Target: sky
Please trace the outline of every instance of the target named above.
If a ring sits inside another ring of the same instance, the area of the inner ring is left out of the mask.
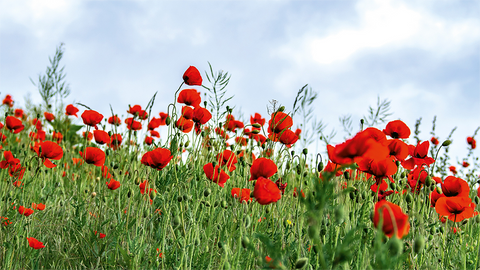
[[[338,132],[331,142],[336,145],[348,137],[339,121],[340,117],[351,115],[354,131],[358,131],[360,118],[368,114],[369,105],[375,107],[378,98],[389,100],[392,114],[387,120],[402,119],[413,131],[417,119],[422,118],[420,137],[425,140],[431,139],[432,120],[436,116],[436,134],[442,142],[456,126],[450,151],[460,159],[466,155],[466,140],[480,125],[480,1],[470,0],[448,1],[328,0],[310,1],[156,1],[0,0],[0,96],[11,94],[19,107],[25,106],[26,95],[35,103],[42,102],[37,90],[30,80],[45,72],[49,57],[54,55],[56,47],[63,43],[65,51],[61,64],[65,66],[66,78],[72,91],[66,103],[81,102],[105,115],[110,115],[110,104],[116,114],[125,114],[129,104],[146,106],[153,95],[158,92],[153,110],[155,114],[166,110],[182,80],[183,73],[191,64],[204,73],[211,63],[214,70],[223,70],[231,75],[227,94],[235,96],[228,104],[235,107],[235,116],[245,121],[256,111],[268,119],[267,107],[274,99],[291,111],[297,91],[306,84],[319,95],[312,105],[313,117],[326,124],[325,133]],[[294,129],[303,120],[297,115],[294,122]],[[383,130],[386,123],[376,126]]]

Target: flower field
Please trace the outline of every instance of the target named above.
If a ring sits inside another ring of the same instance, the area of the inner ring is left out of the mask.
[[[463,142],[470,152],[459,164],[452,163],[448,155],[449,137],[440,142],[439,137],[419,138],[417,130],[398,120],[379,122],[371,126],[365,122],[350,138],[337,145],[327,144],[324,152],[316,154],[298,145],[307,131],[298,129],[292,118],[297,106],[291,111],[273,102],[268,112],[252,114],[249,121],[242,121],[226,103],[225,88],[229,78],[225,73],[202,73],[192,65],[178,76],[179,88],[171,92],[172,103],[166,108],[158,108],[153,97],[148,104],[132,105],[123,112],[103,115],[86,104],[66,104],[69,89],[62,82],[61,70],[54,68],[62,58],[58,50],[50,68],[37,84],[44,103],[18,109],[12,95],[4,95],[1,118],[0,191],[0,269],[104,269],[442,269],[478,269],[480,265],[480,218],[478,214],[479,192],[478,187],[480,163],[475,155],[477,129]],[[299,91],[299,98],[308,93]],[[160,138],[161,131],[168,135]]]

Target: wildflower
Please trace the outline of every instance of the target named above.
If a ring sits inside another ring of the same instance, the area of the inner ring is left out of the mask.
[[[82,137],[88,140],[89,141],[91,141],[93,138],[93,134],[90,132],[85,132],[85,130],[82,134]]]
[[[144,144],[151,145],[153,144],[153,138],[149,136],[146,136],[144,142],[146,143]]]
[[[235,164],[238,162],[235,153],[229,150],[225,150],[221,153],[217,154],[216,158],[221,167],[222,166],[226,165],[227,167],[230,172],[234,171],[236,168]]]
[[[118,126],[121,124],[121,119],[116,115],[112,116],[108,118],[108,123],[113,125]]]
[[[189,106],[198,107],[201,102],[201,99],[200,92],[199,92],[195,89],[183,89],[179,94],[177,100],[178,103],[182,103],[187,105]]]
[[[77,112],[80,110],[71,104],[70,104],[66,106],[66,115],[72,115],[76,117],[78,117],[77,114]]]
[[[7,129],[8,129],[15,134],[19,133],[20,132],[24,129],[24,125],[23,125],[22,121],[12,116],[7,116],[5,122]]]
[[[262,117],[259,113],[255,113],[253,117],[252,115],[250,118],[250,122],[252,125],[256,123],[262,126],[264,125],[266,120],[264,119],[266,118],[262,118]]]
[[[6,217],[1,217],[0,215],[0,223],[4,225],[4,226],[8,226],[9,225],[13,223]]]
[[[141,163],[145,165],[158,170],[162,170],[165,166],[166,167],[173,157],[171,154],[170,150],[163,148],[157,148],[153,150],[148,152],[147,152],[142,156]]]
[[[289,115],[279,111],[278,112],[272,113],[271,118],[269,121],[268,131],[274,133],[280,133],[285,130],[288,129],[293,126],[293,121],[291,117]]]
[[[450,166],[449,169],[449,171],[453,173],[455,176],[457,173],[457,171],[455,166]]]
[[[20,119],[23,118],[24,114],[24,111],[22,109],[18,108],[14,110],[14,113],[15,117],[20,118]]]
[[[35,249],[40,249],[45,247],[43,243],[32,237],[27,237],[28,243],[29,241],[29,246]]]
[[[409,128],[403,121],[399,120],[395,120],[388,123],[383,131],[386,135],[388,135],[394,139],[405,139],[409,138],[411,132]]]
[[[462,165],[464,168],[465,168],[469,166],[470,164],[468,162],[464,161],[463,160]]]
[[[55,118],[54,114],[53,114],[49,112],[44,112],[44,116],[47,121],[50,122],[54,120]]]
[[[58,143],[61,143],[63,139],[63,134],[59,132],[55,131],[54,131],[52,135],[52,140],[54,140]]]
[[[9,106],[9,107],[13,107],[14,100],[13,102],[12,96],[7,94],[5,98],[3,100],[3,104]]]
[[[142,125],[141,122],[137,121],[132,118],[128,118],[124,120],[127,125],[127,128],[130,130],[137,131],[135,130],[140,130],[142,129]]]
[[[226,182],[230,177],[222,170],[220,169],[219,165],[218,165],[214,167],[212,163],[209,163],[204,165],[203,169],[205,174],[208,179],[218,184],[219,186],[223,188]]]
[[[183,77],[184,83],[190,86],[195,85],[201,86],[202,84],[202,78],[200,73],[196,67],[192,66],[190,66],[185,72],[183,75]]]
[[[296,198],[298,195],[297,191],[297,187],[294,187],[293,196],[294,197]],[[302,197],[305,198],[305,195],[302,189],[301,191]]]
[[[168,114],[166,113],[160,112],[159,114],[161,122],[160,120],[160,126],[162,126],[166,125],[166,120],[168,116]]]
[[[185,133],[189,133],[192,130],[194,123],[192,120],[187,119],[182,116],[177,120],[176,124],[175,124],[178,129]]]
[[[120,187],[120,182],[113,179],[111,179],[110,182],[106,182],[107,187],[111,190],[114,190]]]
[[[253,163],[250,169],[251,176],[249,180],[251,181],[259,178],[260,177],[268,178],[272,176],[276,173],[278,169],[276,165],[271,159],[265,158],[257,158]]]
[[[472,137],[467,137],[467,142],[471,147],[471,149],[475,149],[476,147],[476,140]]]
[[[45,141],[37,145],[34,148],[35,151],[40,158],[44,160],[44,165],[48,168],[53,168],[57,166],[50,161],[50,159],[59,160],[63,157],[63,150],[57,143],[50,141]]]
[[[163,253],[161,252],[160,251],[158,247],[156,250],[158,254],[159,259],[160,258],[163,258]]]
[[[107,236],[105,235],[107,234],[102,233],[99,233],[99,238],[101,239]],[[94,231],[94,234],[97,235],[97,231]]]
[[[84,123],[84,124],[92,127],[96,127],[94,128],[97,129],[97,124],[98,124],[102,121],[103,117],[103,115],[93,110],[87,110],[83,112],[81,116]]]
[[[468,197],[440,197],[436,202],[435,209],[438,214],[446,217],[452,221],[456,222],[460,222],[468,218],[472,218],[474,210],[474,205],[472,209],[472,200]]]
[[[389,155],[400,161],[404,161],[407,157],[409,153],[408,145],[402,141],[398,139],[391,139],[393,140],[388,140],[388,143]]]
[[[110,142],[110,137],[107,132],[106,132],[102,130],[94,130],[93,133],[96,143],[100,144],[101,145],[105,144]]]
[[[241,203],[245,201],[246,202],[250,202],[254,199],[250,198],[250,189],[248,189],[232,188],[231,193],[232,197],[239,200],[240,202]]]
[[[431,144],[438,145],[439,143],[439,142],[438,138],[434,137],[432,137],[430,141],[433,143]]]
[[[199,124],[203,124],[202,125],[208,122],[212,117],[211,113],[205,108],[200,107],[198,106],[193,110],[193,114],[192,119],[195,123]]]
[[[46,206],[44,206],[46,205],[42,203],[36,204],[37,203],[32,203],[32,209],[34,209],[42,211],[44,210]]]
[[[112,134],[112,136],[110,138],[110,142],[109,146],[113,148],[114,150],[118,149],[121,144],[123,139],[122,138],[121,134]]]
[[[382,230],[386,236],[391,237],[396,233],[396,236],[400,239],[404,236],[408,234],[410,229],[410,225],[408,221],[408,215],[404,214],[401,208],[397,205],[392,203],[385,200],[381,200],[376,203],[375,206],[373,221],[375,227],[379,226],[380,220],[382,220]]]
[[[467,182],[463,179],[452,176],[447,176],[449,177],[446,177],[442,185],[441,184],[442,193],[447,197],[467,197],[469,196],[470,188]]]
[[[435,160],[432,158],[427,156],[428,154],[429,145],[429,141],[425,141],[423,142],[419,142],[416,147],[411,146],[410,148],[409,146],[409,153],[411,156],[411,158],[406,160],[405,161],[401,163],[404,168],[409,170],[413,169],[415,165],[419,165],[420,166],[424,164],[428,166],[434,162]]]
[[[21,214],[27,217],[34,213],[34,211],[33,210],[29,208],[25,208],[24,206],[19,206],[18,211]]]
[[[106,156],[104,151],[99,148],[93,147],[86,147],[84,152],[80,151],[80,155],[82,156],[86,163],[95,165],[100,167],[100,166],[104,165]]]
[[[276,202],[281,198],[281,192],[275,183],[268,179],[261,177],[259,177],[255,185],[253,195],[256,199],[256,201],[262,205],[266,205],[271,203]]]

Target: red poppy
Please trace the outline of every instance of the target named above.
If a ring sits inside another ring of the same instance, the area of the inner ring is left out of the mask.
[[[464,161],[463,160],[462,165],[464,168],[465,168],[469,166],[470,164],[468,162]]]
[[[176,125],[176,127],[180,130],[185,133],[189,133],[193,128],[194,122],[185,118],[182,116],[177,120]]]
[[[182,103],[187,105],[189,106],[198,107],[201,102],[201,99],[200,92],[199,92],[195,89],[183,89],[179,94],[177,100],[178,103]]]
[[[52,140],[54,140],[58,143],[61,143],[63,139],[63,137],[62,133],[55,131],[52,134]]]
[[[44,116],[47,121],[50,122],[54,120],[55,118],[54,114],[48,112],[44,112]]]
[[[152,191],[156,193],[157,192],[156,190],[152,188],[148,188],[149,183],[148,182],[146,179],[144,182],[143,180],[143,182],[139,184],[140,192],[142,194],[147,194],[149,195]]]
[[[14,116],[18,118],[22,118],[24,115],[24,111],[22,109],[18,108],[14,110]]]
[[[276,165],[271,159],[265,158],[257,158],[253,163],[250,169],[251,176],[249,180],[254,180],[259,178],[260,177],[268,178],[274,175],[278,170],[277,166]]]
[[[146,139],[144,140],[145,144],[150,145],[152,145],[154,140],[153,139],[153,138],[148,136],[144,138]]]
[[[94,130],[94,132],[93,132],[96,143],[100,144],[101,145],[105,144],[110,142],[110,137],[107,132],[106,132],[102,130]]]
[[[23,125],[22,121],[12,116],[7,116],[5,121],[7,129],[8,129],[15,134],[19,133],[20,132],[24,129],[24,125]]]
[[[19,206],[18,211],[21,214],[27,217],[34,213],[34,211],[33,210],[29,208],[25,208],[24,206]]]
[[[364,157],[357,162],[359,169],[364,172],[371,174],[375,176],[378,182],[379,180],[392,175],[396,173],[398,168],[395,163],[391,158],[377,159],[372,159],[368,157]]]
[[[107,234],[102,233],[99,233],[99,238],[101,239],[107,236],[105,235]],[[97,231],[94,231],[94,234],[97,235]]]
[[[37,204],[36,203],[32,203],[32,208],[40,211],[43,211],[45,208],[46,207],[45,204],[41,203]]]
[[[472,147],[470,148],[475,149],[476,147],[476,140],[472,137],[467,137],[467,143]]]
[[[111,190],[114,190],[120,187],[120,182],[113,179],[111,179],[110,182],[106,182],[107,187]]]
[[[85,130],[82,134],[82,137],[88,139],[86,140],[91,141],[93,138],[93,133],[89,132],[85,132]]]
[[[130,130],[134,130],[134,131],[143,129],[142,128],[142,126],[141,122],[137,121],[132,118],[127,118],[125,121],[126,125],[127,123],[127,128]]]
[[[292,125],[293,127],[293,121],[291,117],[287,114],[279,111],[276,112],[272,114],[268,124],[269,124],[268,128],[269,132],[278,133],[290,128]]]
[[[328,172],[331,173],[335,172],[335,176],[339,176],[343,174],[342,170],[339,169],[340,166],[339,165],[334,163],[330,161],[328,161],[328,162],[324,169],[323,170],[324,172]],[[323,174],[320,174],[320,178],[323,179]]]
[[[468,197],[440,197],[436,202],[435,209],[438,214],[447,217],[452,221],[456,222],[460,222],[464,220],[472,217],[474,212],[474,208],[472,208],[472,200]]]
[[[226,165],[229,171],[231,172],[235,170],[236,168],[235,164],[238,162],[235,153],[227,149],[228,150],[225,150],[221,153],[217,154],[216,158],[221,167],[222,166]]]
[[[238,128],[244,128],[244,126],[243,122],[236,120],[235,119],[233,115],[229,114],[226,117],[226,121],[224,125],[224,128],[229,131],[234,131]]]
[[[96,127],[94,128],[97,129],[97,124],[98,124],[102,121],[103,117],[103,115],[93,110],[87,110],[83,112],[81,116],[84,123],[84,124],[92,127]]]
[[[66,115],[72,115],[76,117],[78,117],[77,114],[77,112],[80,110],[71,104],[70,104],[66,106]]]
[[[200,73],[196,67],[192,66],[190,66],[185,72],[183,75],[183,79],[185,84],[192,86],[192,85],[196,85],[201,86],[202,84],[202,78]]]
[[[421,184],[425,184],[425,181],[428,175],[428,173],[425,167],[421,166],[416,166],[415,169],[409,172],[407,178],[408,180],[412,185],[413,188],[415,186],[417,181],[420,181]],[[419,187],[418,187],[419,189],[421,188]]]
[[[455,176],[457,173],[456,167],[452,165],[452,166],[449,167],[450,172],[452,172]]]
[[[447,176],[449,177],[446,177],[442,185],[441,186],[443,194],[447,197],[467,197],[469,196],[470,188],[467,182],[463,179],[452,176]]]
[[[396,160],[404,161],[407,157],[409,153],[408,145],[402,141],[398,139],[391,139],[393,140],[388,140],[388,148],[390,152],[389,155],[395,157]]]
[[[208,179],[216,183],[221,187],[223,188],[226,182],[230,177],[222,170],[220,169],[219,165],[215,166],[215,168],[214,168],[212,163],[208,163],[203,166],[203,169],[205,174]]]
[[[439,140],[435,137],[432,137],[430,141],[433,143],[431,144],[438,145],[439,144]]]
[[[162,170],[165,166],[166,167],[173,157],[171,154],[170,150],[163,148],[157,148],[153,150],[148,152],[147,152],[142,156],[141,163],[147,166],[149,166],[153,168],[158,170]]]
[[[423,142],[419,142],[416,147],[412,146],[409,146],[409,153],[411,156],[411,158],[406,160],[405,161],[401,163],[404,168],[408,170],[409,170],[413,169],[415,165],[419,165],[420,166],[424,164],[428,166],[434,162],[435,160],[432,158],[427,156],[428,154],[429,145],[429,141],[425,141]]]
[[[297,134],[289,129],[287,129],[280,133],[280,135],[278,139],[282,144],[286,145],[286,147],[290,148],[293,144],[297,142],[299,138]]]
[[[260,134],[256,134],[252,136],[252,140],[253,139],[258,142],[260,142],[261,146],[262,145],[266,142],[267,138],[264,135]]]
[[[388,135],[394,139],[401,139],[399,138],[406,139],[410,137],[411,132],[409,128],[403,121],[399,120],[395,120],[388,123],[383,131],[386,135]]]
[[[109,116],[108,123],[113,125],[118,126],[121,124],[121,119],[116,115],[110,117]]]
[[[205,108],[200,107],[196,107],[193,111],[193,115],[192,120],[196,123],[200,124],[204,124],[208,122],[212,117],[211,113]]]
[[[379,226],[380,220],[382,220],[382,230],[386,236],[391,237],[395,234],[395,226],[396,228],[396,236],[400,239],[409,233],[410,227],[408,220],[408,215],[404,214],[401,208],[397,205],[392,203],[385,200],[381,200],[376,203],[375,206],[373,221],[375,227]]]
[[[5,160],[1,161],[0,164],[0,168],[5,169],[9,167],[9,166],[13,166],[19,164],[20,164],[20,160],[14,157],[11,151],[6,151],[3,153]]]
[[[154,116],[150,121],[147,126],[148,130],[153,130],[160,126],[162,121],[160,118],[156,118]]]
[[[435,190],[434,188],[433,192],[430,193],[430,201],[431,203],[430,207],[435,207],[436,203],[437,200],[442,197],[446,197],[445,196],[443,193],[441,194],[438,193],[436,188]]]
[[[44,160],[44,165],[48,168],[52,168],[57,166],[50,161],[50,159],[59,160],[63,157],[63,150],[57,143],[50,141],[45,141],[36,145],[34,149],[38,156]]]
[[[13,107],[13,104],[14,102],[11,96],[12,95],[6,95],[6,96],[3,101],[3,104],[9,106],[9,107]]]
[[[32,237],[27,237],[28,243],[29,241],[29,246],[35,249],[40,249],[45,247],[43,243]]]
[[[86,147],[84,153],[80,151],[80,155],[82,156],[86,163],[91,164],[92,164],[99,167],[103,165],[104,165],[106,156],[104,151],[99,148],[93,147]]]
[[[140,105],[135,105],[133,106],[129,106],[129,110],[126,112],[133,115],[139,114],[143,111]]]
[[[182,106],[181,115],[186,119],[190,119],[190,121],[193,117],[193,111],[192,107],[188,106]]]
[[[254,116],[250,116],[250,124],[258,124],[262,126],[265,125],[265,118],[261,118],[263,117],[258,113],[254,113],[256,114]]]
[[[276,202],[281,198],[281,192],[275,183],[268,179],[261,177],[259,177],[256,182],[253,193],[253,195],[256,199],[256,201],[262,205],[267,205],[271,203]]]
[[[295,198],[299,197],[298,196],[297,187],[294,187],[293,196]],[[301,194],[303,198],[305,198],[305,194],[304,194],[303,190],[301,190]]]
[[[160,138],[160,133],[159,132],[154,130],[150,130],[150,135],[153,137]]]
[[[232,197],[239,200],[241,202],[239,203],[246,202],[250,202],[254,199],[250,198],[250,189],[248,189],[232,188],[231,193]]]
[[[160,112],[159,115],[161,120],[160,123],[161,126],[166,125],[166,120],[168,116],[168,114],[166,113]]]
[[[122,138],[121,134],[112,134],[111,138],[110,136],[110,141],[109,146],[113,148],[114,150],[118,149],[121,144],[123,139]]]

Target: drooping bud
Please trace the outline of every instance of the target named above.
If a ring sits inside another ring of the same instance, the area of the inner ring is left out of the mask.
[[[168,127],[169,124],[170,126],[171,120],[170,116],[167,116],[166,120],[165,118],[165,123]]]
[[[306,148],[304,148],[302,152],[305,156],[306,155],[308,154],[308,149]]]
[[[424,237],[419,234],[416,235],[414,242],[414,249],[413,247],[414,252],[418,254],[419,253],[423,250],[425,243]]]
[[[413,202],[413,198],[411,194],[409,193],[408,193],[405,199],[407,200],[405,201],[409,204]]]
[[[445,146],[449,146],[452,142],[451,140],[445,140],[442,144],[442,146],[447,147]]]
[[[296,261],[295,265],[295,269],[300,269],[304,268],[307,264],[308,262],[308,258],[304,257],[305,258],[300,258]]]
[[[247,236],[243,236],[241,240],[242,247],[246,249],[249,246],[250,242],[249,238]]]
[[[261,128],[261,125],[258,123],[253,123],[252,126],[256,128]]]
[[[388,243],[388,247],[392,255],[396,256],[401,254],[403,251],[403,242],[395,236],[391,238]]]
[[[255,134],[259,134],[260,132],[260,130],[255,129],[251,131],[253,132],[251,133]]]
[[[278,108],[279,113],[280,112],[283,112],[285,110],[285,106],[282,106]]]

